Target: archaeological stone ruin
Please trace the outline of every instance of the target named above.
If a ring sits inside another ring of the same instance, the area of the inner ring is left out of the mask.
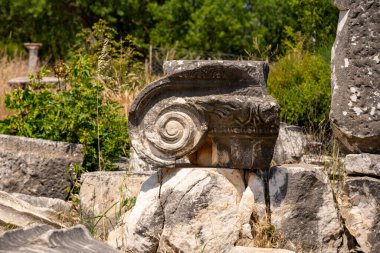
[[[338,193],[339,211],[347,233],[351,239],[347,242],[357,244],[363,252],[379,252],[380,248],[380,175],[379,171],[380,161],[380,56],[380,1],[360,1],[336,0],[335,3],[340,11],[339,21],[336,39],[332,51],[332,100],[330,116],[332,128],[336,138],[347,152],[354,154],[347,155],[344,162],[346,173],[346,177],[344,181],[344,189]]]
[[[73,180],[74,174],[69,172],[75,164],[80,164],[83,162],[82,145],[29,138],[4,135],[0,135],[0,191],[22,193],[32,195],[40,196],[63,199],[67,199],[68,193],[65,189],[70,188]]]
[[[42,43],[24,43],[25,48],[28,50],[29,57],[28,58],[28,74],[30,75],[34,75],[34,77],[38,77],[36,75],[40,69],[40,65],[41,65],[38,54],[39,49],[42,47]],[[8,81],[9,86],[13,88],[17,88],[19,87],[24,88],[30,85],[30,76],[23,76],[21,77],[17,77],[12,79]],[[60,82],[60,81],[57,77],[43,76],[42,78],[38,79],[39,83],[47,85],[48,84],[56,84]]]
[[[380,57],[379,53],[380,47],[380,38],[379,31],[380,19],[379,14],[380,2],[363,0],[358,1],[342,0],[336,0],[336,6],[340,9],[339,21],[336,39],[332,49],[332,73],[331,77],[332,89],[332,98],[330,118],[334,134],[348,152],[359,153],[364,152],[380,154],[380,66]]]
[[[280,109],[276,100],[267,94],[266,86],[269,69],[268,62],[252,61],[192,61],[180,60],[164,62],[165,76],[146,86],[132,104],[128,118],[131,143],[130,157],[114,161],[118,171],[85,172],[80,179],[73,176],[72,167],[83,163],[82,145],[11,136],[0,135],[0,227],[7,229],[0,231],[0,252],[131,252],[136,253],[179,252],[274,253],[380,253],[380,40],[380,2],[372,0],[334,0],[340,14],[336,40],[332,49],[331,76],[332,101],[330,115],[331,128],[342,152],[340,158],[320,154],[321,143],[315,140],[300,127],[280,122]],[[68,201],[68,190],[79,184],[80,190],[74,202]]]
[[[129,125],[132,144],[137,154],[148,162],[162,167],[175,165],[177,159],[187,155],[192,165],[230,168],[249,169],[258,168],[263,169],[268,168],[273,155],[273,148],[277,138],[279,126],[279,109],[274,99],[266,95],[266,81],[269,67],[267,63],[261,62],[246,62],[170,61],[165,63],[164,68],[168,75],[164,78],[157,81],[141,92],[134,102],[129,114]]]
[[[250,226],[250,218],[255,207],[254,196],[250,188],[246,189],[249,175],[254,170],[262,171],[269,169],[279,129],[279,108],[275,100],[266,94],[266,82],[268,71],[268,64],[263,62],[202,61],[169,61],[164,64],[166,76],[148,86],[134,101],[129,116],[130,135],[134,151],[146,161],[155,165],[158,170],[143,184],[135,206],[128,218],[125,241],[128,249],[134,252],[157,252],[171,251],[196,252],[204,249],[211,252],[228,252],[233,248],[239,237],[242,227]],[[175,162],[186,155],[190,163],[184,165]],[[265,201],[262,201],[260,216],[265,217]],[[251,231],[247,229],[246,236],[251,237]]]

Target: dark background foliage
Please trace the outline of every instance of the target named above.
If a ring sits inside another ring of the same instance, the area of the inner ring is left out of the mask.
[[[254,39],[263,48],[271,47],[268,53],[271,57],[285,53],[284,42],[287,38],[287,30],[300,31],[306,40],[305,45],[310,49],[321,47],[331,44],[336,28],[338,12],[330,0],[201,0],[90,0],[0,0],[0,41],[3,45],[10,44],[21,46],[23,42],[40,42],[44,44],[41,54],[57,59],[66,57],[69,50],[76,41],[75,35],[84,28],[90,28],[100,19],[107,21],[121,36],[130,35],[134,36],[146,51],[149,44],[158,47],[171,48],[176,47],[198,52],[218,52],[238,54],[243,54],[247,51],[256,53],[257,48],[253,46]]]

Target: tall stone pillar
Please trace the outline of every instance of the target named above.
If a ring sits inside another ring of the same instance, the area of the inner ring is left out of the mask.
[[[343,145],[346,150],[351,153],[375,153],[380,154],[380,2],[371,0],[335,0],[336,5],[340,11],[339,21],[336,39],[332,49],[332,74],[331,78],[332,86],[332,99],[330,117],[334,135]]]
[[[29,54],[28,67],[28,74],[34,74],[37,72],[38,68],[39,61],[38,52],[39,48],[43,45],[40,43],[24,43],[24,45],[28,50]]]
[[[380,246],[380,215],[379,211],[380,199],[380,0],[335,0],[335,5],[340,9],[340,15],[336,39],[332,51],[332,101],[330,117],[335,137],[342,143],[344,148],[351,153],[361,153],[347,155],[344,164],[345,174],[344,187],[338,198],[340,214],[344,221],[344,225],[348,234],[355,239],[354,246],[364,252],[379,252]]]

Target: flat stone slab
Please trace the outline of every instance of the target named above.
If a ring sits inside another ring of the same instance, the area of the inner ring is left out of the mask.
[[[73,175],[70,171],[70,167],[76,164],[82,164],[83,160],[82,145],[64,142],[60,142],[6,135],[0,135],[0,190],[8,192],[14,192],[37,196],[41,196],[64,199],[68,196],[66,189],[71,187],[71,182]]]
[[[24,77],[19,77],[12,79],[8,81],[9,86],[15,88],[19,87],[24,88],[30,84],[30,77],[26,77],[26,76]],[[43,84],[54,84],[59,83],[59,79],[55,77],[44,77],[40,79],[37,81]]]
[[[351,154],[346,156],[344,162],[345,168],[347,175],[351,176],[355,175],[368,176],[379,176],[380,178],[380,155],[373,154],[369,154],[363,153],[365,154]]]
[[[96,252],[103,253],[114,253],[121,252],[110,247],[103,243],[92,238],[87,229],[82,225],[78,225],[73,227],[62,229],[53,229],[53,227],[46,225],[39,225],[22,229],[7,231],[0,236],[0,253],[74,253],[72,252],[81,253],[92,253]]]
[[[12,193],[11,195],[36,207],[47,208],[51,209],[57,212],[65,215],[69,215],[72,207],[72,203],[61,199],[44,197],[39,197],[18,193]]]
[[[32,204],[4,191],[0,191],[0,224],[6,224],[18,227],[24,227],[33,224],[47,224],[58,228],[65,227],[64,220],[65,220],[64,211],[66,210],[59,211],[59,209],[54,210],[51,206],[49,208],[47,199],[40,200],[40,202],[44,201],[47,205],[43,207]],[[35,198],[32,202],[36,202]]]

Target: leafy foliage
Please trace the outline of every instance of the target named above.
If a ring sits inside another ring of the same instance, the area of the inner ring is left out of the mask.
[[[140,42],[144,41],[148,41],[146,30],[146,24],[150,17],[146,17],[145,5],[144,1],[130,0],[95,1],[83,0],[7,0],[0,0],[0,22],[2,25],[0,29],[1,40],[7,44],[17,41],[20,44],[26,42],[42,42],[44,45],[41,49],[42,54],[52,56],[54,59],[65,58],[67,53],[76,40],[75,35],[84,28],[91,28],[98,20],[103,19],[116,27],[119,34],[132,34],[141,39]]]
[[[167,48],[179,47],[195,52],[207,51],[240,54],[245,54],[245,50],[256,54],[256,49],[252,42],[257,41],[260,46],[264,48],[271,47],[270,54],[275,55],[286,53],[283,49],[283,42],[286,37],[286,28],[301,32],[307,38],[307,44],[310,48],[323,46],[325,42],[330,42],[335,35],[338,12],[330,0],[217,0],[119,0],[101,1],[79,0],[32,0],[0,0],[0,28],[1,42],[8,44],[12,42],[40,42],[44,44],[42,52],[57,59],[66,57],[70,48],[76,41],[75,35],[84,28],[89,28],[100,19],[104,19],[115,28],[118,34],[132,34],[147,50],[147,45],[160,46]]]
[[[335,34],[338,13],[330,0],[292,0],[288,1],[276,0],[268,0],[264,1],[254,0],[195,0],[189,1],[169,0],[159,4],[155,2],[148,5],[148,9],[156,23],[151,29],[150,36],[152,44],[169,48],[175,46],[196,51],[206,51],[242,54],[246,51],[256,53],[256,46],[251,42],[256,41],[258,45],[265,48],[269,47],[272,49],[268,53],[272,55],[285,54],[283,44],[287,37],[288,30],[300,31],[306,40],[308,48],[317,48],[332,40]]]
[[[87,48],[79,48],[73,53],[71,65],[67,65],[62,63],[55,67],[55,73],[62,79],[57,87],[43,85],[39,81],[39,76],[32,78],[29,86],[23,89],[17,89],[6,96],[5,103],[8,108],[14,110],[16,114],[5,119],[0,125],[1,132],[16,135],[85,144],[85,161],[84,165],[87,170],[106,169],[112,169],[111,160],[116,157],[127,156],[129,148],[129,141],[127,129],[127,119],[118,104],[110,99],[115,90],[124,90],[131,86],[129,76],[140,72],[142,68],[135,58],[134,48],[124,47],[122,42],[117,42],[112,39],[112,32],[103,21],[94,26],[94,30],[85,32],[97,43],[92,44]],[[127,63],[121,64],[123,59],[127,59]]]
[[[271,65],[271,72],[268,79],[268,93],[277,99],[281,109],[281,119],[289,124],[293,124],[303,126],[315,126],[322,121],[328,119],[329,106],[331,101],[330,86],[330,65],[319,55],[310,53],[298,47],[290,50],[287,54]]]
[[[94,170],[98,168],[110,168],[110,158],[117,157],[126,154],[129,148],[127,126],[126,119],[118,108],[117,104],[111,101],[102,99],[101,92],[105,89],[102,85],[92,80],[91,75],[91,71],[86,58],[82,58],[80,62],[71,69],[70,77],[66,81],[70,80],[70,90],[60,89],[54,91],[47,87],[41,87],[37,80],[28,87],[24,89],[19,88],[12,93],[6,96],[5,103],[8,108],[16,111],[16,115],[8,117],[2,124],[5,125],[6,133],[29,137],[85,144],[85,167],[90,170]],[[98,147],[98,140],[100,143],[100,151]],[[98,164],[100,158],[101,164]]]

